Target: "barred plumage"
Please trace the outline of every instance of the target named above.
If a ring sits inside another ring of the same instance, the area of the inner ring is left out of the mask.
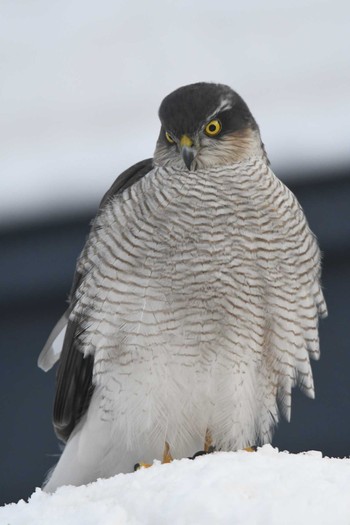
[[[233,450],[269,441],[280,410],[290,418],[291,388],[297,384],[312,398],[314,389],[309,357],[318,358],[318,317],[327,314],[320,284],[320,252],[295,196],[271,172],[263,148],[254,146],[239,160],[204,166],[206,157],[197,159],[197,169],[189,171],[175,163],[158,162],[149,172],[125,190],[110,197],[95,219],[87,244],[78,262],[77,271],[81,278],[75,291],[70,312],[70,322],[80,327],[75,336],[76,349],[93,359],[93,393],[90,406],[67,444],[76,455],[79,449],[80,473],[70,477],[70,482],[76,483],[129,470],[141,453],[143,459],[160,458],[164,442],[169,443],[173,457],[192,455],[201,445],[208,429],[218,450]],[[49,484],[49,490],[66,481],[64,471],[73,454],[69,452],[61,460]]]

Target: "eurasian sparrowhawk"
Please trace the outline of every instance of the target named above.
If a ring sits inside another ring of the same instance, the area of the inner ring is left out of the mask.
[[[139,458],[149,462],[163,457],[164,443],[173,458],[189,457],[202,448],[207,435],[217,450],[236,450],[252,444],[269,442],[280,413],[290,417],[292,387],[297,383],[310,398],[315,394],[309,358],[319,356],[318,316],[326,316],[326,307],[320,285],[320,252],[315,238],[295,197],[271,171],[258,126],[243,99],[228,86],[212,83],[198,83],[177,89],[163,100],[159,112],[161,128],[153,158],[138,163],[119,176],[103,199],[86,244],[78,261],[68,309],[56,326],[38,362],[45,371],[59,358],[54,416],[56,434],[67,443],[64,451],[46,486],[48,492],[63,484],[81,484],[122,472],[130,472]],[[57,334],[66,330],[61,353],[56,354],[51,345]]]

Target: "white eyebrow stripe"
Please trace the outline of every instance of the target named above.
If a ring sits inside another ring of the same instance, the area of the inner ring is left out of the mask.
[[[230,99],[224,98],[221,101],[221,102],[214,112],[208,117],[208,121],[210,120],[215,116],[222,111],[224,111],[228,110],[232,108],[232,102]]]

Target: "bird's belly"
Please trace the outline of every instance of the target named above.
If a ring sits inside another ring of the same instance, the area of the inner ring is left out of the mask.
[[[160,169],[115,200],[100,216],[81,268],[86,277],[79,287],[78,299],[73,315],[85,317],[81,340],[83,352],[94,354],[94,383],[99,394],[99,411],[101,419],[111,422],[116,435],[129,446],[137,440],[167,440],[181,456],[181,446],[197,436],[203,439],[209,427],[216,444],[222,448],[238,448],[258,441],[267,442],[278,417],[277,394],[288,418],[290,409],[290,393],[300,374],[301,382],[309,392],[314,392],[307,351],[309,345],[316,356],[318,351],[316,302],[322,300],[322,294],[304,268],[317,267],[318,251],[293,199],[273,177],[266,172],[266,181],[244,171],[243,176],[229,169],[175,174]],[[275,205],[282,196],[281,205]]]
[[[104,387],[100,405],[102,417],[112,421],[128,443],[151,436],[171,444],[174,457],[188,453],[188,444],[194,440],[204,440],[207,428],[211,429],[214,439],[223,448],[239,448],[253,442],[255,397],[254,390],[259,360],[259,332],[251,323],[252,313],[261,311],[259,300],[250,295],[249,276],[235,275],[234,267],[240,268],[241,260],[232,256],[231,240],[221,236],[221,241],[200,243],[182,239],[178,245],[164,243],[151,253],[147,246],[148,256],[133,275],[133,284],[121,283],[123,293],[116,291],[110,296],[113,307],[101,322],[99,332],[108,335],[100,338],[95,355],[95,380]]]

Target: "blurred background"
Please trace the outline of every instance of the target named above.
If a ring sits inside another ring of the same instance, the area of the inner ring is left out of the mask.
[[[55,378],[54,371],[46,374],[36,367],[36,359],[53,325],[64,310],[76,261],[101,197],[120,172],[141,159],[152,156],[158,132],[157,109],[164,96],[181,85],[197,81],[214,81],[229,84],[244,97],[258,123],[275,173],[291,188],[302,204],[324,254],[323,284],[330,314],[321,324],[321,360],[313,365],[317,398],[313,402],[295,391],[291,423],[280,423],[273,444],[295,452],[314,448],[330,456],[350,456],[349,324],[350,260],[350,35],[350,3],[346,0],[281,2],[277,0],[260,0],[142,1],[101,0],[97,3],[84,0],[0,0],[1,103],[0,136],[0,375],[0,504],[28,497],[57,459],[59,447],[50,424]]]

